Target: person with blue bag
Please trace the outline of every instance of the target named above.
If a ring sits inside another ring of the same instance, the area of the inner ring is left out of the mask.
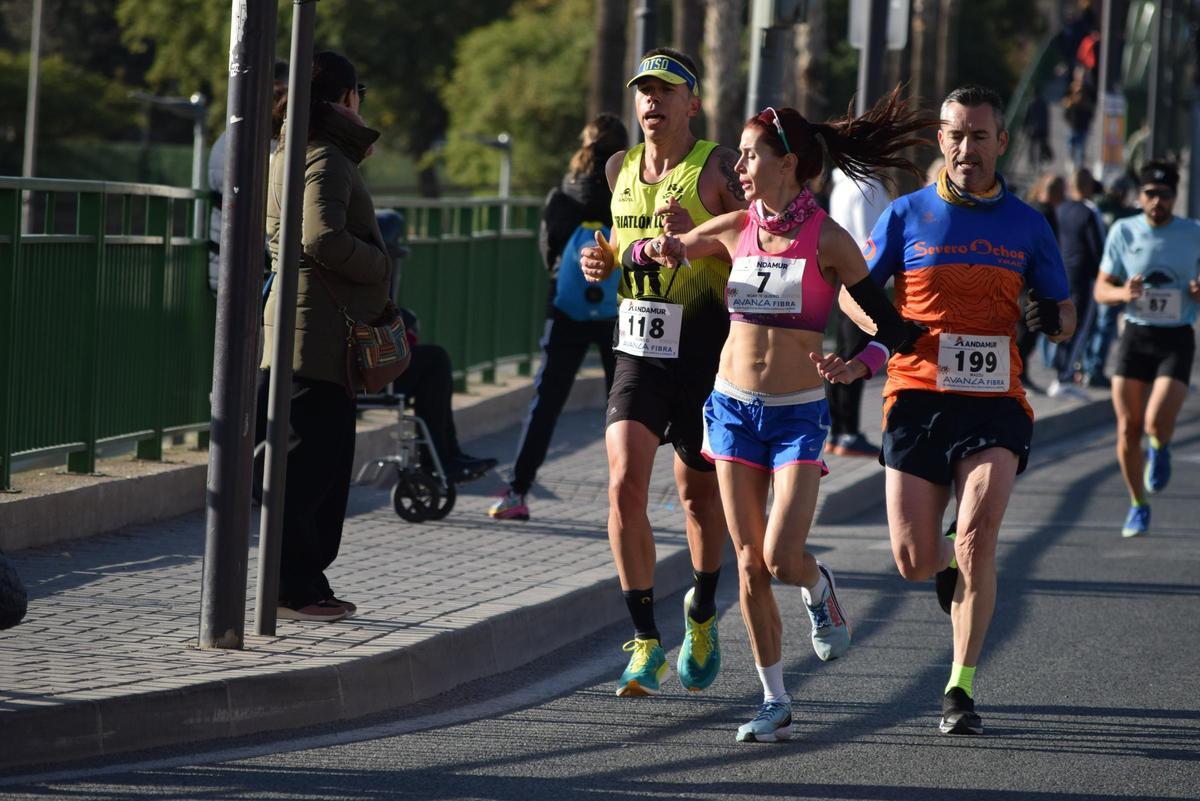
[[[580,266],[580,249],[594,244],[597,229],[608,239],[611,225],[611,195],[604,169],[609,157],[627,147],[627,131],[620,118],[604,112],[587,124],[581,134],[581,146],[574,154],[562,182],[548,194],[539,229],[539,250],[551,277],[544,334],[541,340],[542,361],[533,386],[535,391],[518,444],[511,482],[487,512],[496,520],[529,520],[527,495],[544,460],[559,416],[587,351],[594,344],[600,352],[605,374],[606,394],[612,385],[615,363],[612,340],[617,311],[618,271],[599,284],[585,281]]]

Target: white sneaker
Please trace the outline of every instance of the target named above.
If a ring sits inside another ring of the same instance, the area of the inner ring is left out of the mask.
[[[1072,384],[1065,384],[1056,379],[1052,381],[1047,390],[1047,395],[1052,398],[1075,400],[1090,400],[1086,392]]]

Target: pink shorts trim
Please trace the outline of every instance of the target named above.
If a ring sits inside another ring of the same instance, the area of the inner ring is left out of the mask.
[[[802,464],[810,464],[819,466],[821,469],[821,477],[828,476],[830,472],[826,463],[822,460],[793,460],[777,466],[771,472],[773,473],[785,467]]]
[[[706,450],[702,450],[701,455],[706,459],[711,462],[723,461],[737,463],[765,472],[773,472],[769,467],[752,462],[748,460],[730,456],[718,455],[712,453]]]

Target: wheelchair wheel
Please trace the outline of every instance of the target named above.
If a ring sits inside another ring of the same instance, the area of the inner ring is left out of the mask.
[[[399,474],[398,481],[392,492],[392,500],[394,509],[401,518],[409,522],[419,523],[432,518],[440,504],[440,492],[436,482],[427,475],[417,472],[405,472]]]
[[[444,492],[436,479],[431,479],[439,491],[440,501],[431,508],[427,515],[427,519],[432,520],[442,520],[453,510],[457,497],[456,487],[453,483],[447,482]]]

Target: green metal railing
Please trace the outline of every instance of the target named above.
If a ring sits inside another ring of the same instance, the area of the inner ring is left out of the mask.
[[[161,459],[163,436],[190,430],[208,432],[216,303],[207,285],[207,193],[161,186],[38,179],[0,178],[0,489],[10,489],[14,463],[64,454],[69,472],[94,473],[98,448],[111,443],[136,441],[140,458]],[[480,374],[485,382],[495,381],[497,367],[512,363],[526,376],[538,351],[547,286],[535,240],[541,201],[534,198],[437,201],[379,197],[378,208],[396,208],[406,216],[409,258],[400,262],[399,301],[420,316],[422,339],[445,346],[453,359],[456,389],[465,390],[468,375]]]
[[[207,232],[197,220],[206,220],[207,194],[170,187],[58,180],[0,178],[0,489],[10,489],[14,461],[64,453],[70,472],[94,473],[98,446],[118,441],[136,441],[139,457],[160,458],[164,434],[208,428],[215,303],[207,287]]]
[[[534,198],[507,199],[431,200],[380,197],[375,199],[377,208],[393,208],[405,215],[409,256],[400,262],[401,278],[398,289],[398,303],[413,310],[420,319],[422,340],[444,346],[451,356],[457,390],[465,390],[467,374],[480,372],[484,382],[494,382],[498,366],[515,363],[520,374],[529,375],[543,325],[548,281],[538,253],[536,234],[542,200]]]

